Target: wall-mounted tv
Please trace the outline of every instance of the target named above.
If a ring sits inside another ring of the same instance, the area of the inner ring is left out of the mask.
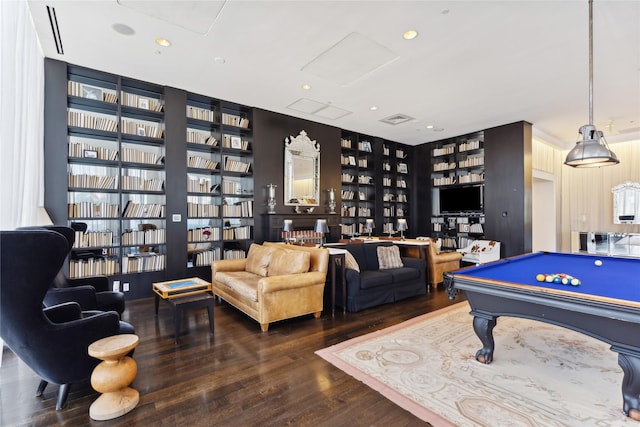
[[[466,187],[440,188],[440,212],[443,213],[466,212],[481,212],[483,209],[483,186],[469,186]]]

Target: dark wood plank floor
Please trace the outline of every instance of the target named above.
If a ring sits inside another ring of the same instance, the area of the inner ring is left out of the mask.
[[[337,312],[334,318],[326,310],[319,319],[308,316],[272,324],[267,333],[261,333],[259,325],[245,315],[225,303],[215,305],[215,334],[209,335],[206,309],[185,313],[183,320],[183,331],[179,345],[174,345],[174,325],[169,305],[161,302],[159,316],[155,318],[153,298],[128,301],[124,319],[135,325],[140,342],[134,356],[138,366],[138,374],[132,386],[140,392],[140,403],[131,413],[111,421],[92,421],[88,414],[89,406],[99,395],[87,384],[73,386],[67,406],[62,412],[54,410],[58,387],[50,384],[42,398],[33,397],[40,379],[5,347],[0,374],[0,426],[94,425],[99,426],[343,426],[404,426],[425,425],[420,420],[314,354],[315,351],[461,301],[449,301],[442,287],[426,295],[356,313]]]

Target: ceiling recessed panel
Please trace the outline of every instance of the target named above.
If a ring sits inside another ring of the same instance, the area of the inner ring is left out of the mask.
[[[349,84],[369,73],[397,59],[398,55],[384,46],[356,32],[350,34],[307,64],[301,70],[341,85]]]
[[[119,5],[129,8],[146,15],[150,16],[193,32],[199,34],[207,34],[227,1],[216,1],[212,0],[204,1],[159,1],[137,0],[117,0]]]
[[[328,106],[318,111],[314,115],[327,119],[335,120],[339,118],[343,117],[351,113],[351,111],[346,110],[336,107],[332,106]]]
[[[293,110],[310,114],[313,114],[322,109],[326,107],[326,104],[305,98],[302,98],[298,100],[287,106],[287,108]]]

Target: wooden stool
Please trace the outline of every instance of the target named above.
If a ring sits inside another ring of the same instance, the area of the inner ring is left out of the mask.
[[[95,358],[103,360],[94,370],[91,377],[91,384],[94,389],[102,394],[91,404],[89,412],[92,420],[107,420],[119,417],[131,411],[139,403],[139,392],[129,387],[137,375],[137,364],[132,358],[126,355],[138,345],[139,339],[137,335],[131,334],[121,334],[104,338],[93,343],[88,348],[88,354]]]

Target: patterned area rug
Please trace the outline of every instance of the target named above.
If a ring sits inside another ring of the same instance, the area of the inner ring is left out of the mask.
[[[623,376],[617,362],[617,355],[603,342],[567,329],[531,320],[501,317],[494,331],[495,344],[494,361],[488,366],[474,360],[474,355],[481,345],[473,330],[468,303],[464,302],[322,350],[316,353],[345,372],[375,389],[384,396],[423,420],[438,426],[639,426],[638,422],[626,417],[622,411],[621,383]]]

